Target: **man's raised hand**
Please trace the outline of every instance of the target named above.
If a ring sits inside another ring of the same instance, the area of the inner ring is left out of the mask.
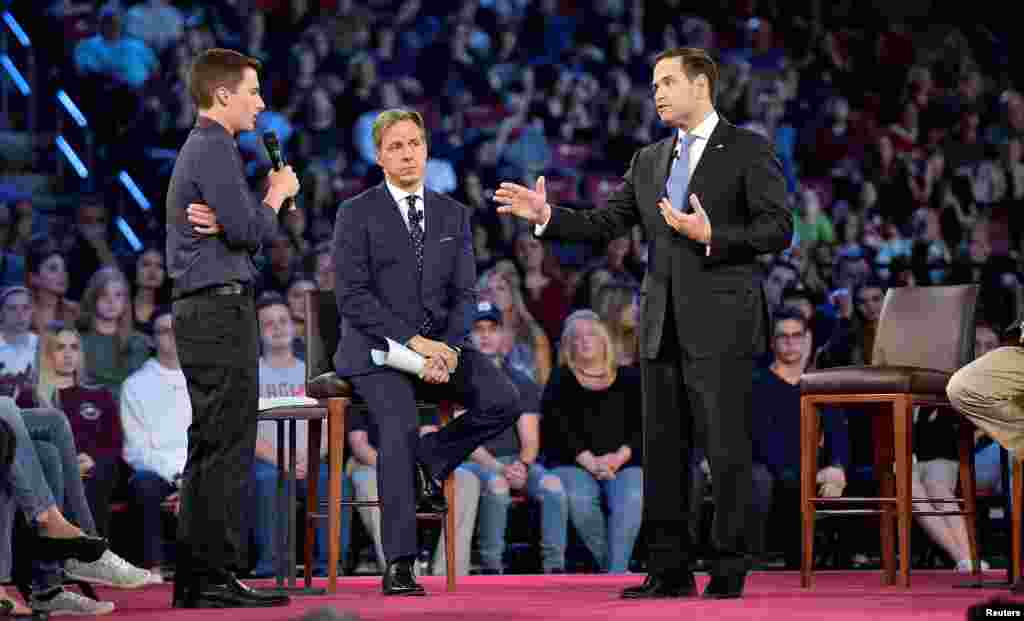
[[[512,215],[526,220],[533,224],[545,225],[551,217],[551,209],[547,202],[545,184],[545,178],[540,175],[533,190],[521,185],[509,182],[502,182],[493,197],[501,205],[496,209],[499,213]]]

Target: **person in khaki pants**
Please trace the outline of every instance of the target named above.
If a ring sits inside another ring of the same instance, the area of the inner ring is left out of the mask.
[[[953,407],[1003,447],[1023,458],[1024,445],[1024,334],[1021,339],[1017,344],[1000,347],[989,352],[958,370],[951,378],[947,386],[947,394]]]

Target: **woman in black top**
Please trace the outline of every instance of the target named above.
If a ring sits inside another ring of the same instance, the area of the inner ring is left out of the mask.
[[[548,465],[561,480],[568,496],[569,513],[576,530],[592,553],[600,568],[611,573],[626,573],[641,522],[643,501],[642,432],[640,413],[641,386],[639,372],[634,368],[617,366],[615,348],[607,330],[593,310],[576,311],[567,319],[560,346],[560,365],[552,375],[544,393],[541,408],[543,415],[542,441]],[[602,511],[602,499],[608,511],[607,520]]]

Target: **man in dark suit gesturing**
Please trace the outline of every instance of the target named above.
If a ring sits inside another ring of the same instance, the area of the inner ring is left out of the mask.
[[[495,195],[500,210],[536,223],[536,234],[551,238],[604,241],[621,236],[637,223],[645,228],[649,244],[648,270],[642,288],[642,370],[644,390],[645,484],[644,520],[649,534],[649,574],[642,585],[624,590],[624,598],[685,597],[697,592],[689,564],[687,452],[702,446],[711,465],[715,511],[710,579],[704,598],[740,597],[749,565],[751,481],[750,397],[754,359],[766,346],[767,316],[755,256],[784,250],[790,242],[793,220],[785,204],[785,187],[780,164],[767,140],[720,119],[713,106],[717,67],[705,50],[678,47],[658,54],[653,74],[653,94],[660,118],[676,130],[671,136],[639,150],[606,208],[579,212],[548,206],[542,177],[534,189],[503,182]]]
[[[334,360],[338,375],[349,379],[358,395],[365,399],[379,434],[378,480],[382,509],[382,542],[388,565],[382,585],[386,595],[423,595],[412,570],[417,549],[416,508],[435,510],[445,506],[439,483],[480,445],[512,425],[519,414],[517,389],[490,361],[472,349],[461,349],[467,344],[476,307],[475,272],[469,209],[448,197],[423,188],[428,146],[423,118],[415,111],[389,110],[381,113],[374,122],[373,137],[386,181],[347,201],[339,209],[334,232],[335,292],[342,321],[340,342]],[[446,398],[464,405],[467,411],[438,432],[418,437],[416,397],[434,401]],[[384,347],[387,338],[406,345],[427,359],[421,378],[371,363],[371,350]]]

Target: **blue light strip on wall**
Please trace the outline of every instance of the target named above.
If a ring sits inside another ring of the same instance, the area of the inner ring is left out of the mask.
[[[59,90],[56,96],[58,101],[79,127],[85,128],[88,124],[87,119],[78,107],[64,90]]]
[[[3,14],[3,19],[22,47],[31,47],[31,42],[27,34],[9,11],[5,11]]]
[[[11,58],[8,55],[4,54],[0,56],[0,63],[15,86],[23,96],[28,96],[32,93],[30,86],[18,69]]]
[[[152,206],[141,190],[127,172],[122,170],[118,176],[119,180],[141,209],[148,211]]]
[[[116,221],[117,227],[136,253],[142,250],[143,245],[128,223],[123,219],[125,218],[119,216]]]
[[[56,144],[58,148],[75,170],[80,178],[85,179],[89,177],[89,171],[85,165],[71,146],[62,135],[58,135],[56,139]]]

